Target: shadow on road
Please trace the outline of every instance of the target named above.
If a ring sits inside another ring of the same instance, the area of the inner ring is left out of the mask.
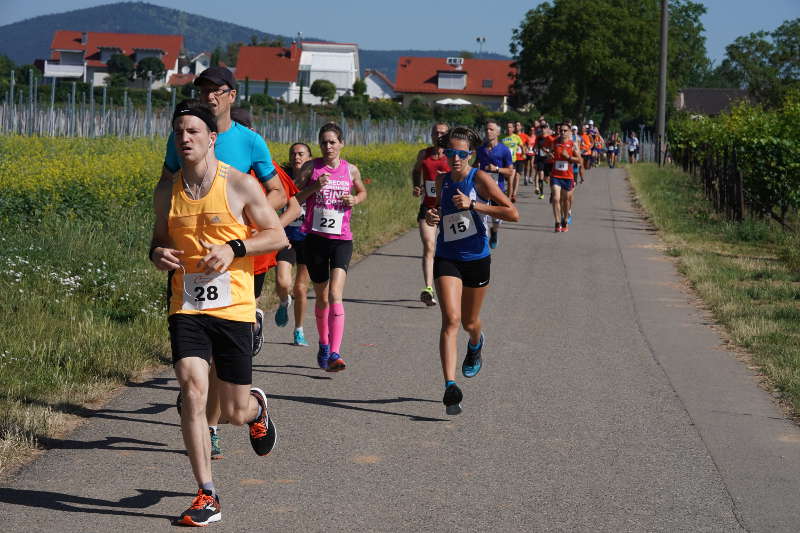
[[[434,403],[439,403],[439,401],[416,398],[401,397],[385,399],[361,400],[352,400],[304,396],[276,395],[270,395],[271,398],[325,406],[351,410],[405,417],[413,421],[444,422],[449,421],[445,419],[426,417],[411,414],[394,412],[346,404],[387,404],[413,402]]]
[[[267,370],[274,368],[285,368],[289,367],[306,369],[319,370],[311,367],[295,365],[257,365],[253,364],[253,372],[258,372],[274,374],[289,375],[304,377],[317,380],[331,380],[331,376],[321,375],[316,375],[293,372],[274,370]]]
[[[381,252],[373,252],[370,256],[379,256],[394,257],[403,258],[420,259],[423,257],[419,255],[396,254]]]
[[[391,306],[411,309],[428,308],[418,300],[408,299],[369,299],[347,298],[343,298],[344,302],[365,304],[370,305]],[[404,301],[406,303],[415,303],[418,305],[403,305]]]
[[[144,513],[121,510],[118,508],[127,509],[141,509],[155,505],[162,499],[168,497],[191,497],[192,494],[178,492],[137,489],[139,495],[123,498],[116,502],[54,492],[6,488],[0,488],[0,502],[8,504],[78,513],[159,518],[174,521],[176,517],[174,516]],[[108,507],[114,507],[115,509],[77,507],[74,505]],[[53,524],[53,529],[58,530],[58,524]]]
[[[117,437],[107,436],[106,438],[90,441],[84,441],[69,439],[61,439],[42,437],[38,438],[41,446],[47,449],[69,449],[80,450],[95,449],[100,450],[123,451],[152,452],[173,453],[182,455],[186,454],[185,450],[179,450],[160,448],[168,445],[160,442],[147,441],[124,437]]]

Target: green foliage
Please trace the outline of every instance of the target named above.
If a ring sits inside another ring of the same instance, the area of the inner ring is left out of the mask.
[[[166,69],[163,63],[159,58],[153,57],[147,57],[138,62],[135,69],[137,77],[144,80],[148,79],[148,72],[151,75],[153,80],[157,80],[163,78],[166,72]]]
[[[322,79],[316,79],[311,85],[310,90],[311,94],[319,98],[324,102],[331,102],[336,96],[336,88],[334,84],[328,80]]]
[[[397,119],[403,119],[407,117],[407,114],[401,103],[388,99],[376,99],[368,101],[369,116],[374,120]]]
[[[699,165],[708,157],[720,158],[731,157],[735,149],[737,167],[742,176],[745,200],[755,213],[768,215],[783,222],[788,212],[800,209],[800,131],[797,126],[800,122],[800,92],[790,93],[779,108],[771,109],[741,103],[730,111],[713,119],[681,115],[673,118],[669,125],[670,149],[678,162]]]
[[[262,110],[271,112],[276,110],[276,104],[275,100],[271,97],[265,94],[254,94],[250,96],[249,101],[252,106],[262,108]]]
[[[515,106],[531,103],[544,112],[583,121],[591,116],[601,116],[601,129],[605,130],[612,120],[648,120],[655,115],[659,56],[658,47],[651,44],[659,42],[659,2],[634,0],[555,0],[542,3],[527,13],[519,28],[514,30],[510,49],[521,71],[514,88]],[[706,10],[702,5],[687,0],[670,0],[669,92],[673,93],[688,79],[707,65],[701,16]]]
[[[118,74],[128,80],[132,79],[135,68],[133,60],[128,56],[124,54],[113,54],[108,60],[107,65],[109,72],[113,74]]]
[[[364,119],[370,117],[370,112],[368,102],[366,98],[361,96],[342,95],[338,99],[336,105],[347,118],[360,119]],[[312,86],[312,94],[314,94],[314,85],[319,81],[327,81],[325,80],[316,80]]]
[[[367,86],[364,80],[359,78],[355,80],[352,88],[353,90],[353,95],[359,97],[366,95],[367,90]]]

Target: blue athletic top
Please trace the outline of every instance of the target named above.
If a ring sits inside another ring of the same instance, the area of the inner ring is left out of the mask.
[[[478,195],[475,185],[475,177],[478,169],[473,168],[463,180],[458,182],[452,181],[450,173],[444,174],[441,187],[441,219],[439,225],[435,255],[442,258],[459,261],[472,261],[481,259],[490,255],[485,221],[483,216],[470,209],[464,210],[459,210],[453,205],[452,197],[458,190],[471,199],[484,203],[489,203],[485,199]]]
[[[257,133],[236,122],[232,122],[232,126],[226,131],[218,135],[215,147],[215,154],[218,160],[222,161],[232,166],[241,172],[248,173],[253,170],[256,176],[261,182],[265,182],[276,176],[276,171],[274,167],[269,149],[263,138]],[[171,132],[168,139],[164,166],[172,172],[176,172],[181,166],[180,158],[178,157],[174,141],[174,132]]]
[[[291,241],[302,241],[306,238],[307,234],[302,231],[301,227],[303,223],[305,215],[305,205],[301,203],[301,214],[296,220],[292,221],[289,225],[285,227],[285,231],[287,238]]]
[[[489,164],[502,168],[506,168],[513,164],[513,157],[510,149],[504,143],[499,143],[489,151],[486,144],[480,145],[476,150],[476,160],[480,169],[489,172],[486,168]],[[505,178],[501,173],[498,178],[499,183],[505,183]]]

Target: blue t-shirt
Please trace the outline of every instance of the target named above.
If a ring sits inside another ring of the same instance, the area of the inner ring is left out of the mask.
[[[232,122],[232,126],[226,131],[218,135],[215,147],[215,154],[218,160],[225,162],[243,173],[249,173],[251,169],[255,171],[256,177],[264,183],[277,175],[274,167],[269,149],[263,138],[257,133],[236,122]],[[181,166],[180,158],[178,157],[174,141],[174,132],[171,132],[168,139],[164,166],[172,172],[176,172]]]
[[[502,168],[506,168],[513,165],[513,157],[510,149],[502,143],[499,143],[490,150],[486,144],[479,145],[476,152],[478,168],[487,172],[487,165],[493,165]],[[504,182],[505,178],[501,173],[497,181]]]

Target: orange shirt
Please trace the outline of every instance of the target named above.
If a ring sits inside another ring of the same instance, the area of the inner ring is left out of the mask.
[[[584,132],[581,136],[581,149],[583,154],[587,154],[591,152],[592,143],[591,139],[589,135]]]
[[[274,251],[269,253],[257,256],[254,256],[254,275],[262,274],[277,265],[277,255],[278,251]],[[299,190],[294,183],[291,177],[273,160],[273,164],[280,180],[288,201],[288,199],[296,195]],[[262,187],[266,194],[266,189],[262,183]]]
[[[523,132],[516,134],[521,138],[522,142],[521,150],[516,154],[515,160],[525,160],[526,156],[527,146],[529,143],[529,136]]]

